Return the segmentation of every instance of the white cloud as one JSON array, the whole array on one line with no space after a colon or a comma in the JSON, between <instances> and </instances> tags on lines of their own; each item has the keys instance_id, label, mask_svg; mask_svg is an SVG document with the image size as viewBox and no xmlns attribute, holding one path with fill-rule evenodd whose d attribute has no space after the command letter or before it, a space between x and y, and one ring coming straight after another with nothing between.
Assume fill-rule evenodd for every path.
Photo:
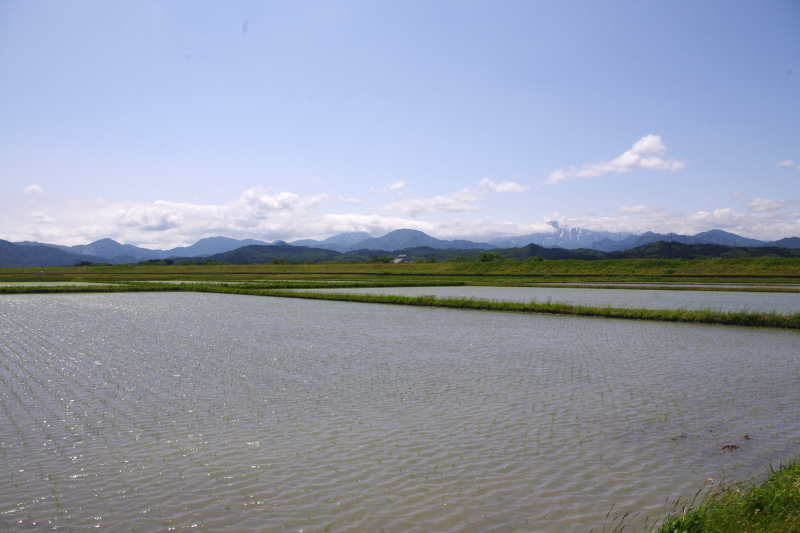
<instances>
[{"instance_id":1,"label":"white cloud","mask_svg":"<svg viewBox=\"0 0 800 533\"><path fill-rule=\"evenodd\" d=\"M487 178L483 178L478 184L478 189L482 188L495 193L519 193L524 192L530 189L530 187L513 182L505 181L498 183L493 182Z\"/></svg>"},{"instance_id":2,"label":"white cloud","mask_svg":"<svg viewBox=\"0 0 800 533\"><path fill-rule=\"evenodd\" d=\"M33 212L32 215L33 220L38 223L51 223L56 222L56 219L46 215L44 212Z\"/></svg>"},{"instance_id":3,"label":"white cloud","mask_svg":"<svg viewBox=\"0 0 800 533\"><path fill-rule=\"evenodd\" d=\"M755 198L752 200L748 200L745 204L751 211L758 212L773 212L798 203L796 200L782 200L784 201Z\"/></svg>"},{"instance_id":4,"label":"white cloud","mask_svg":"<svg viewBox=\"0 0 800 533\"><path fill-rule=\"evenodd\" d=\"M289 192L283 192L276 194L269 194L266 189L259 187L255 187L244 192L238 203L238 208L246 211L256 218L263 217L276 212L289 212L306 211L317 207L322 203L329 199L328 195L322 194L304 198Z\"/></svg>"},{"instance_id":5,"label":"white cloud","mask_svg":"<svg viewBox=\"0 0 800 533\"><path fill-rule=\"evenodd\" d=\"M593 164L584 164L580 168L572 167L568 169L559 169L550 174L546 180L546 184L555 184L563 182L570 177L593 178L608 173L623 173L641 169L654 169L675 171L683 168L687 165L686 161L672 160L661 157L666 151L666 147L661 141L661 136L649 134L636 141L630 150L611 160Z\"/></svg>"},{"instance_id":6,"label":"white cloud","mask_svg":"<svg viewBox=\"0 0 800 533\"><path fill-rule=\"evenodd\" d=\"M731 196L741 198L746 196L746 195L740 192L733 192L732 191Z\"/></svg>"},{"instance_id":7,"label":"white cloud","mask_svg":"<svg viewBox=\"0 0 800 533\"><path fill-rule=\"evenodd\" d=\"M178 227L185 221L185 213L181 211L171 212L169 210L132 208L133 209L119 209L113 216L113 223L119 226L135 227L147 231L161 231Z\"/></svg>"},{"instance_id":8,"label":"white cloud","mask_svg":"<svg viewBox=\"0 0 800 533\"><path fill-rule=\"evenodd\" d=\"M38 185L32 184L25 188L24 188L22 192L27 195L40 195L44 193L44 189Z\"/></svg>"},{"instance_id":9,"label":"white cloud","mask_svg":"<svg viewBox=\"0 0 800 533\"><path fill-rule=\"evenodd\" d=\"M414 217L427 212L436 212L453 213L469 211L482 211L475 203L493 193L519 193L529 190L530 187L513 182L505 181L497 183L485 178L472 187L468 187L447 195L441 195L429 198L421 199L408 198L394 202L381 208L380 211L389 214Z\"/></svg>"},{"instance_id":10,"label":"white cloud","mask_svg":"<svg viewBox=\"0 0 800 533\"><path fill-rule=\"evenodd\" d=\"M796 164L795 161L788 159L777 162L775 165L778 166L793 166Z\"/></svg>"},{"instance_id":11,"label":"white cloud","mask_svg":"<svg viewBox=\"0 0 800 533\"><path fill-rule=\"evenodd\" d=\"M345 197L341 195L337 195L336 197L336 201L343 203L352 204L359 204L363 202L361 199L352 197Z\"/></svg>"},{"instance_id":12,"label":"white cloud","mask_svg":"<svg viewBox=\"0 0 800 533\"><path fill-rule=\"evenodd\" d=\"M458 193L450 195L444 195L423 199L404 199L390 204L380 209L385 213L414 217L426 212L436 212L455 213L469 211L480 211L480 208L471 202L477 200L472 198L462 199Z\"/></svg>"},{"instance_id":13,"label":"white cloud","mask_svg":"<svg viewBox=\"0 0 800 533\"><path fill-rule=\"evenodd\" d=\"M397 181L393 183L383 187L379 188L374 187L370 188L370 192L380 194L392 193L396 195L403 195L408 193L408 190L404 188L406 185L404 181Z\"/></svg>"},{"instance_id":14,"label":"white cloud","mask_svg":"<svg viewBox=\"0 0 800 533\"><path fill-rule=\"evenodd\" d=\"M489 239L552 230L544 222L520 223L505 221L451 219L432 222L417 221L405 216L391 216L353 213L331 214L320 212L323 204L331 202L353 203L356 199L325 195L303 196L288 192L274 193L258 187L244 191L234 202L222 205L160 201L152 202L120 202L98 199L68 199L48 208L48 214L27 212L27 217L20 216L26 207L21 205L16 212L0 213L1 238L16 240L33 240L57 244L83 244L104 238L151 248L164 249L192 244L200 238L221 235L234 238L253 238L268 241L279 239L322 238L348 231L362 231L375 235L382 235L392 230L406 228L417 229L439 238ZM456 192L432 207L445 212L474 211L479 209L472 203L496 192L524 191L527 187L511 182L495 183L489 180L483 180L474 186ZM427 198L421 206L407 206L406 211L433 209ZM60 224L41 224L54 221L54 216Z\"/></svg>"},{"instance_id":15,"label":"white cloud","mask_svg":"<svg viewBox=\"0 0 800 533\"><path fill-rule=\"evenodd\" d=\"M624 206L617 209L616 208L616 212L624 214L649 214L658 212L663 210L663 206L653 206L639 205L637 206Z\"/></svg>"}]
</instances>

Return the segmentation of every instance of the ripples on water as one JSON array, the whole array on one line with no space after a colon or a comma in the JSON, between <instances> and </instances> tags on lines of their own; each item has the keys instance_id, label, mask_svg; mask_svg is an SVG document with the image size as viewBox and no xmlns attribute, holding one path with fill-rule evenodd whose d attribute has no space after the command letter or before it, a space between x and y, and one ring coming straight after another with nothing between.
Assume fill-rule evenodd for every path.
<instances>
[{"instance_id":1,"label":"ripples on water","mask_svg":"<svg viewBox=\"0 0 800 533\"><path fill-rule=\"evenodd\" d=\"M660 309L710 309L724 311L775 311L782 314L800 313L800 294L788 293L667 290L657 290L527 287L473 287L413 287L346 289L314 289L314 292L339 292L369 294L388 294L410 296L432 295L442 298L468 298L523 302L543 302L550 301L589 306Z\"/></svg>"},{"instance_id":2,"label":"ripples on water","mask_svg":"<svg viewBox=\"0 0 800 533\"><path fill-rule=\"evenodd\" d=\"M0 298L0 529L82 531L159 531L193 529L247 531L583 531L601 527L609 507L658 515L666 499L692 493L710 476L745 476L797 453L799 440L800 334L787 331L465 311L226 295L178 294L31 295ZM726 443L741 446L731 453L719 449Z\"/></svg>"}]
</instances>

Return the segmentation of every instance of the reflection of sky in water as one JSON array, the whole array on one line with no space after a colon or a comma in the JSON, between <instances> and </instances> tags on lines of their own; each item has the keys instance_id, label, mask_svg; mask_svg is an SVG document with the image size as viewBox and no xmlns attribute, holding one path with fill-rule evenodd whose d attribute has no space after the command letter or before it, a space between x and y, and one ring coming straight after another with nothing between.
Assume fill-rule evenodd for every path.
<instances>
[{"instance_id":1,"label":"reflection of sky in water","mask_svg":"<svg viewBox=\"0 0 800 533\"><path fill-rule=\"evenodd\" d=\"M745 477L795 453L800 435L797 407L800 397L799 333L790 331L466 311L242 296L182 293L178 294L30 295L0 297L0 470L11 474L0 477L0 527L28 529L32 522L79 532L100 525L111 530L181 528L285 531L358 530L423 531L600 530L609 507L652 515L661 512L665 499L693 493L709 476ZM731 453L720 448L731 443L740 447Z\"/></svg>"}]
</instances>

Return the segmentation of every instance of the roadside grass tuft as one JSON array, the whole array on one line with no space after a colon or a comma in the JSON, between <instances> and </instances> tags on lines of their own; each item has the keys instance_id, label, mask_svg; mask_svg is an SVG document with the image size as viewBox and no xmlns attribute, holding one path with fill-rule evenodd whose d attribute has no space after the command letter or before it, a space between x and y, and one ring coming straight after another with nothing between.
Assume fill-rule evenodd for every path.
<instances>
[{"instance_id":1,"label":"roadside grass tuft","mask_svg":"<svg viewBox=\"0 0 800 533\"><path fill-rule=\"evenodd\" d=\"M794 460L776 470L772 470L768 479L761 484L755 485L745 483L723 484L707 493L699 504L694 501L685 503L679 511L680 503L676 505L676 510L666 518L653 533L800 533L800 462Z\"/></svg>"}]
</instances>

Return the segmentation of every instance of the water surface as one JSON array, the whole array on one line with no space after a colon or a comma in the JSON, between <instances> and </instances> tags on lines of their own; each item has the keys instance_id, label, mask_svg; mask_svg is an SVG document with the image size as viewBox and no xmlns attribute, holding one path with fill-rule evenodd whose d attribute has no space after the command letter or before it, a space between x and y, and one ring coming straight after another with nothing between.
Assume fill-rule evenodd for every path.
<instances>
[{"instance_id":1,"label":"water surface","mask_svg":"<svg viewBox=\"0 0 800 533\"><path fill-rule=\"evenodd\" d=\"M608 508L659 514L665 499L692 493L709 477L744 477L797 453L800 440L800 334L791 331L469 311L212 294L138 294L18 295L0 297L0 527L14 531L106 529L110 531L229 530L236 531L554 531L601 529Z\"/></svg>"}]
</instances>

